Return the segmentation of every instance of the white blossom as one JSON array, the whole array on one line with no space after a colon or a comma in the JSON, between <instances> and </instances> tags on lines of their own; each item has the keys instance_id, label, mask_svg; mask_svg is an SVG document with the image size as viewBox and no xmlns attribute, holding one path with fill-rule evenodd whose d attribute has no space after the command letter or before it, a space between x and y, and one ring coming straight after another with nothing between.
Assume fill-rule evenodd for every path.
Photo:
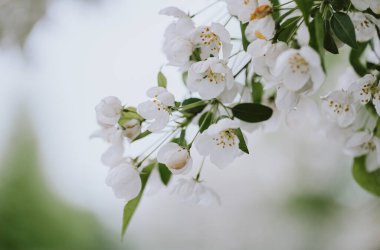
<instances>
[{"instance_id":1,"label":"white blossom","mask_svg":"<svg viewBox=\"0 0 380 250\"><path fill-rule=\"evenodd\" d=\"M139 193L141 189L142 184L141 183L140 174L138 170L133 166L127 162L123 162L111 169L110 170L106 179L106 184L111 187L116 197L128 201L134 199Z\"/></svg>"},{"instance_id":2,"label":"white blossom","mask_svg":"<svg viewBox=\"0 0 380 250\"><path fill-rule=\"evenodd\" d=\"M118 164L123 160L124 149L124 145L123 141L124 137L124 132L123 130L120 126L116 125L115 126L107 127L103 127L99 130L95 132L91 135L91 138L95 138L97 137L102 139L108 143L111 144L106 151L102 154L101 159L102 163L107 166L112 167L113 167Z\"/></svg>"},{"instance_id":3,"label":"white blossom","mask_svg":"<svg viewBox=\"0 0 380 250\"><path fill-rule=\"evenodd\" d=\"M249 23L246 29L246 36L249 41L253 41L256 39L261 39L268 40L272 38L274 34L275 28L275 22L272 17L273 10L270 1L266 0L226 0L228 9L231 15L237 16L239 20L243 23Z\"/></svg>"},{"instance_id":4,"label":"white blossom","mask_svg":"<svg viewBox=\"0 0 380 250\"><path fill-rule=\"evenodd\" d=\"M324 81L325 77L321 64L320 58L317 52L307 46L298 50L296 49L289 49L279 55L275 65L274 71L274 75L282 79L283 85L290 91L301 93L309 94L313 93L318 90Z\"/></svg>"},{"instance_id":5,"label":"white blossom","mask_svg":"<svg viewBox=\"0 0 380 250\"><path fill-rule=\"evenodd\" d=\"M215 57L219 57L220 51L222 51L222 58L227 60L230 55L232 48L231 39L229 33L224 26L218 23L212 23L211 26L204 26L198 27L195 31L192 36L192 41L196 46L200 48L201 52L200 53L201 60L205 60L211 56Z\"/></svg>"},{"instance_id":6,"label":"white blossom","mask_svg":"<svg viewBox=\"0 0 380 250\"><path fill-rule=\"evenodd\" d=\"M345 145L345 152L349 155L356 157L364 155L367 155L366 160L366 167L368 171L374 171L380 167L380 139L374 136L372 132L368 130L357 132L350 137L347 141Z\"/></svg>"},{"instance_id":7,"label":"white blossom","mask_svg":"<svg viewBox=\"0 0 380 250\"><path fill-rule=\"evenodd\" d=\"M123 107L120 100L116 97L112 96L110 96L101 100L101 101L95 108L97 120L100 126L112 126L118 123Z\"/></svg>"},{"instance_id":8,"label":"white blossom","mask_svg":"<svg viewBox=\"0 0 380 250\"><path fill-rule=\"evenodd\" d=\"M195 63L190 67L188 75L187 84L188 88L192 91L198 92L201 97L206 100L215 98L219 96L225 89L232 89L234 85L234 80L232 70L228 67L226 62L215 57L211 57L207 59L207 60Z\"/></svg>"},{"instance_id":9,"label":"white blossom","mask_svg":"<svg viewBox=\"0 0 380 250\"><path fill-rule=\"evenodd\" d=\"M152 132L157 132L161 130L166 126L169 121L170 115L170 108L174 106L175 102L174 96L170 93L164 88L160 87L151 87L147 92L147 96L153 100L149 100L138 105L137 109L139 114L146 119L153 122L146 128Z\"/></svg>"},{"instance_id":10,"label":"white blossom","mask_svg":"<svg viewBox=\"0 0 380 250\"><path fill-rule=\"evenodd\" d=\"M273 75L272 71L276 61L277 57L283 52L289 48L285 43L280 41L274 44L270 41L259 39L257 39L248 46L247 51L252 59L251 63L253 68L253 71L257 74L266 78L270 78L271 75Z\"/></svg>"},{"instance_id":11,"label":"white blossom","mask_svg":"<svg viewBox=\"0 0 380 250\"><path fill-rule=\"evenodd\" d=\"M322 106L324 110L330 118L337 122L340 127L345 128L352 124L355 120L357 112L355 105L355 99L352 92L349 90L337 90L333 91L326 96L321 98L323 101Z\"/></svg>"},{"instance_id":12,"label":"white blossom","mask_svg":"<svg viewBox=\"0 0 380 250\"><path fill-rule=\"evenodd\" d=\"M369 14L360 12L352 12L354 13L349 13L349 15L351 19L355 29L356 38L358 42L365 42L370 40L376 36L377 36L376 26L378 21L377 22L376 18Z\"/></svg>"},{"instance_id":13,"label":"white blossom","mask_svg":"<svg viewBox=\"0 0 380 250\"><path fill-rule=\"evenodd\" d=\"M362 11L367 9L369 8L376 14L380 14L380 1L378 0L351 0L352 3L357 9Z\"/></svg>"},{"instance_id":14,"label":"white blossom","mask_svg":"<svg viewBox=\"0 0 380 250\"><path fill-rule=\"evenodd\" d=\"M204 156L209 156L212 163L221 168L225 167L232 162L235 158L243 153L239 148L239 140L235 132L235 129L239 128L239 121L235 120L227 119L223 119L212 125L200 135L195 139L195 145L200 154Z\"/></svg>"},{"instance_id":15,"label":"white blossom","mask_svg":"<svg viewBox=\"0 0 380 250\"><path fill-rule=\"evenodd\" d=\"M359 100L362 105L364 105L372 101L373 104L378 114L380 114L380 89L376 83L377 80L375 76L371 74L368 74L363 77L359 79L352 84L352 89L354 93L356 99Z\"/></svg>"},{"instance_id":16,"label":"white blossom","mask_svg":"<svg viewBox=\"0 0 380 250\"><path fill-rule=\"evenodd\" d=\"M166 165L170 171L174 174L183 174L189 172L192 166L192 159L191 159L189 151L187 149L183 148L177 144L172 142L169 142L160 149L157 154L157 161Z\"/></svg>"},{"instance_id":17,"label":"white blossom","mask_svg":"<svg viewBox=\"0 0 380 250\"><path fill-rule=\"evenodd\" d=\"M168 64L174 66L180 67L180 70L184 71L187 70L191 63L190 58L194 50L194 46L191 40L191 37L194 32L195 28L194 24L190 17L186 13L179 9L174 7L169 7L160 11L160 14L170 16L177 18L177 20L171 24L166 28L164 36L163 51L166 56L168 60Z\"/></svg>"},{"instance_id":18,"label":"white blossom","mask_svg":"<svg viewBox=\"0 0 380 250\"><path fill-rule=\"evenodd\" d=\"M250 21L246 29L245 33L247 40L251 42L257 39L268 40L272 39L275 33L275 22L271 14L269 13L265 16L260 16Z\"/></svg>"},{"instance_id":19,"label":"white blossom","mask_svg":"<svg viewBox=\"0 0 380 250\"><path fill-rule=\"evenodd\" d=\"M181 200L188 203L202 205L207 205L205 206L212 205L221 204L220 198L216 192L212 189L208 187L201 182L193 179L180 179L176 184L173 189L173 193Z\"/></svg>"}]
</instances>

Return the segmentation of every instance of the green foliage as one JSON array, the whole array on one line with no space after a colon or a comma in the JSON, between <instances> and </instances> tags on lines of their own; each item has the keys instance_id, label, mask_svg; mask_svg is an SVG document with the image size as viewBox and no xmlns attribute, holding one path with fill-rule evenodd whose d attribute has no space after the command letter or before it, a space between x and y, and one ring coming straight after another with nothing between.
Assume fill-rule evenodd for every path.
<instances>
[{"instance_id":1,"label":"green foliage","mask_svg":"<svg viewBox=\"0 0 380 250\"><path fill-rule=\"evenodd\" d=\"M331 26L336 36L343 42L353 48L357 48L358 47L356 39L355 30L352 22L350 18L346 13L341 12L337 12L333 14L331 21Z\"/></svg>"},{"instance_id":2,"label":"green foliage","mask_svg":"<svg viewBox=\"0 0 380 250\"><path fill-rule=\"evenodd\" d=\"M134 142L143 138L144 138L152 133L152 132L147 130L143 132L138 136L134 139L131 141Z\"/></svg>"},{"instance_id":3,"label":"green foliage","mask_svg":"<svg viewBox=\"0 0 380 250\"><path fill-rule=\"evenodd\" d=\"M153 169L156 165L158 163L152 163L144 168L140 175L142 186L141 190L138 196L127 203L124 208L123 215L122 231L120 232L123 238L125 234L132 218L139 204L146 186L148 180L151 173Z\"/></svg>"},{"instance_id":4,"label":"green foliage","mask_svg":"<svg viewBox=\"0 0 380 250\"><path fill-rule=\"evenodd\" d=\"M314 0L295 0L295 1L297 5L301 11L304 17L306 23L307 25L309 21L309 17L313 6Z\"/></svg>"},{"instance_id":5,"label":"green foliage","mask_svg":"<svg viewBox=\"0 0 380 250\"><path fill-rule=\"evenodd\" d=\"M365 76L363 75L367 74L367 70L365 66L361 61L362 56L367 46L367 43L359 43L357 48L356 49L352 49L349 56L349 60L351 65L354 69L357 74L361 76Z\"/></svg>"},{"instance_id":6,"label":"green foliage","mask_svg":"<svg viewBox=\"0 0 380 250\"><path fill-rule=\"evenodd\" d=\"M161 180L164 185L168 185L169 182L171 178L172 174L171 172L165 164L160 163L159 162L158 167L160 178Z\"/></svg>"},{"instance_id":7,"label":"green foliage","mask_svg":"<svg viewBox=\"0 0 380 250\"><path fill-rule=\"evenodd\" d=\"M315 16L310 26L312 31L311 33L310 42L311 47L318 51L321 57L323 57L324 53L324 47L325 33L324 22L322 16L320 12L316 12Z\"/></svg>"},{"instance_id":8,"label":"green foliage","mask_svg":"<svg viewBox=\"0 0 380 250\"><path fill-rule=\"evenodd\" d=\"M274 8L272 15L272 16L275 20L279 18L280 17L280 13L279 8ZM278 0L270 0L270 1L272 5L272 6L276 7L274 6L278 6L280 5L280 1Z\"/></svg>"},{"instance_id":9,"label":"green foliage","mask_svg":"<svg viewBox=\"0 0 380 250\"><path fill-rule=\"evenodd\" d=\"M339 54L339 50L334 39L332 35L332 31L330 23L327 21L325 21L325 29L324 44L324 48L328 51L333 54Z\"/></svg>"},{"instance_id":10,"label":"green foliage","mask_svg":"<svg viewBox=\"0 0 380 250\"><path fill-rule=\"evenodd\" d=\"M261 103L262 99L262 98L264 91L263 85L259 82L257 82L253 79L251 86L252 92L252 99L254 103Z\"/></svg>"},{"instance_id":11,"label":"green foliage","mask_svg":"<svg viewBox=\"0 0 380 250\"><path fill-rule=\"evenodd\" d=\"M67 250L79 250L90 249L94 250L115 249L121 249L109 237L108 232L98 222L95 217L86 211L71 206L59 199L51 190L51 186L47 184L41 170L38 154L38 147L28 122L23 121L17 123L23 125L11 139L10 147L4 160L1 164L0 181L0 249L9 250Z\"/></svg>"},{"instance_id":12,"label":"green foliage","mask_svg":"<svg viewBox=\"0 0 380 250\"><path fill-rule=\"evenodd\" d=\"M198 123L199 127L199 130L201 133L207 129L211 124L214 118L214 115L212 111L208 111L210 112L205 112L200 118Z\"/></svg>"},{"instance_id":13,"label":"green foliage","mask_svg":"<svg viewBox=\"0 0 380 250\"><path fill-rule=\"evenodd\" d=\"M242 42L243 48L246 52L249 44L249 42L246 37L245 32L248 25L248 23L242 24L244 23L240 22L240 26L242 38Z\"/></svg>"},{"instance_id":14,"label":"green foliage","mask_svg":"<svg viewBox=\"0 0 380 250\"><path fill-rule=\"evenodd\" d=\"M157 82L159 87L167 88L167 80L164 74L160 71L159 72L157 76Z\"/></svg>"},{"instance_id":15,"label":"green foliage","mask_svg":"<svg viewBox=\"0 0 380 250\"><path fill-rule=\"evenodd\" d=\"M286 43L290 41L293 38L297 31L299 20L300 22L301 18L300 16L295 16L284 21L281 25L276 35L279 41L282 41Z\"/></svg>"},{"instance_id":16,"label":"green foliage","mask_svg":"<svg viewBox=\"0 0 380 250\"><path fill-rule=\"evenodd\" d=\"M246 122L253 123L261 122L267 120L271 117L273 113L272 109L266 106L260 104L252 103L242 103L235 106L231 109L234 116L239 119Z\"/></svg>"},{"instance_id":17,"label":"green foliage","mask_svg":"<svg viewBox=\"0 0 380 250\"><path fill-rule=\"evenodd\" d=\"M362 156L354 159L354 162L352 170L353 177L360 186L367 191L377 196L380 196L380 169L377 170L373 172L368 172L366 169L365 162L366 156Z\"/></svg>"},{"instance_id":18,"label":"green foliage","mask_svg":"<svg viewBox=\"0 0 380 250\"><path fill-rule=\"evenodd\" d=\"M239 141L239 149L243 151L245 153L249 154L249 150L246 143L244 136L240 128L236 129L235 130L236 136L238 137Z\"/></svg>"},{"instance_id":19,"label":"green foliage","mask_svg":"<svg viewBox=\"0 0 380 250\"><path fill-rule=\"evenodd\" d=\"M183 111L190 114L195 115L203 111L206 106L207 106L207 102L200 100L202 99L196 98L188 98L182 102Z\"/></svg>"}]
</instances>

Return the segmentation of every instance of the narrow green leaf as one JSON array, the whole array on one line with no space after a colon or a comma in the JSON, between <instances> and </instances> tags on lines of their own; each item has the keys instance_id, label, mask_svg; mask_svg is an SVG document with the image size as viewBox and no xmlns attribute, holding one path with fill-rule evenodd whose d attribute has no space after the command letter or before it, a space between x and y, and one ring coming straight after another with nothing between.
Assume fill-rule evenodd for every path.
<instances>
[{"instance_id":1,"label":"narrow green leaf","mask_svg":"<svg viewBox=\"0 0 380 250\"><path fill-rule=\"evenodd\" d=\"M240 26L242 38L242 42L243 48L246 52L247 50L247 48L249 44L249 42L246 37L245 33L248 23L242 24L244 23L240 22Z\"/></svg>"},{"instance_id":2,"label":"narrow green leaf","mask_svg":"<svg viewBox=\"0 0 380 250\"><path fill-rule=\"evenodd\" d=\"M243 151L244 153L249 154L249 151L247 146L246 143L244 136L240 128L236 129L235 130L236 136L238 137L239 141L239 149Z\"/></svg>"},{"instance_id":3,"label":"narrow green leaf","mask_svg":"<svg viewBox=\"0 0 380 250\"><path fill-rule=\"evenodd\" d=\"M380 196L380 169L377 170L373 172L369 172L366 170L365 161L366 157L362 156L354 159L353 169L352 170L353 176L356 181L362 188L371 193L377 196Z\"/></svg>"},{"instance_id":4,"label":"narrow green leaf","mask_svg":"<svg viewBox=\"0 0 380 250\"><path fill-rule=\"evenodd\" d=\"M164 74L160 71L157 76L157 78L158 86L161 87L166 88L167 86L167 80Z\"/></svg>"},{"instance_id":5,"label":"narrow green leaf","mask_svg":"<svg viewBox=\"0 0 380 250\"><path fill-rule=\"evenodd\" d=\"M242 103L235 106L231 109L234 116L239 119L246 122L253 123L261 122L267 120L271 117L273 113L272 109L266 106L260 104L252 103Z\"/></svg>"},{"instance_id":6,"label":"narrow green leaf","mask_svg":"<svg viewBox=\"0 0 380 250\"><path fill-rule=\"evenodd\" d=\"M199 125L199 129L201 133L205 130L210 126L213 119L213 113L209 111L210 112L206 112L200 117L198 125Z\"/></svg>"},{"instance_id":7,"label":"narrow green leaf","mask_svg":"<svg viewBox=\"0 0 380 250\"><path fill-rule=\"evenodd\" d=\"M363 76L366 74L367 74L367 70L366 66L362 63L361 58L362 60L362 56L368 44L366 43L359 43L357 49L352 49L350 53L349 58L350 63L358 75Z\"/></svg>"},{"instance_id":8,"label":"narrow green leaf","mask_svg":"<svg viewBox=\"0 0 380 250\"><path fill-rule=\"evenodd\" d=\"M165 164L160 163L159 162L158 167L160 178L162 182L165 186L167 186L171 178L172 174L171 172Z\"/></svg>"},{"instance_id":9,"label":"narrow green leaf","mask_svg":"<svg viewBox=\"0 0 380 250\"><path fill-rule=\"evenodd\" d=\"M304 17L306 24L310 23L309 22L309 18L311 11L311 10L313 6L314 0L295 0L296 3L298 7L301 11Z\"/></svg>"},{"instance_id":10,"label":"narrow green leaf","mask_svg":"<svg viewBox=\"0 0 380 250\"><path fill-rule=\"evenodd\" d=\"M138 136L133 140L131 141L134 142L143 138L151 134L152 132L147 130L145 131Z\"/></svg>"},{"instance_id":11,"label":"narrow green leaf","mask_svg":"<svg viewBox=\"0 0 380 250\"><path fill-rule=\"evenodd\" d=\"M333 14L331 21L331 26L335 34L340 40L348 45L353 48L357 48L358 47L356 39L355 30L352 22L350 18L346 13L341 12L337 12Z\"/></svg>"},{"instance_id":12,"label":"narrow green leaf","mask_svg":"<svg viewBox=\"0 0 380 250\"><path fill-rule=\"evenodd\" d=\"M263 85L259 82L254 81L254 78L251 85L252 93L252 99L254 103L261 103L262 98L264 91Z\"/></svg>"},{"instance_id":13,"label":"narrow green leaf","mask_svg":"<svg viewBox=\"0 0 380 250\"><path fill-rule=\"evenodd\" d=\"M322 56L324 53L324 41L325 33L324 22L322 16L320 12L316 12L313 22L314 29L315 33L312 37L313 39L315 35L315 44L316 44L314 48L317 52L318 50L320 55Z\"/></svg>"},{"instance_id":14,"label":"narrow green leaf","mask_svg":"<svg viewBox=\"0 0 380 250\"><path fill-rule=\"evenodd\" d=\"M331 28L330 23L326 21L325 24L325 31L324 44L324 48L328 51L333 54L339 54L339 50L333 37Z\"/></svg>"},{"instance_id":15,"label":"narrow green leaf","mask_svg":"<svg viewBox=\"0 0 380 250\"><path fill-rule=\"evenodd\" d=\"M275 20L279 18L280 14L279 8L274 8L273 11L272 15ZM273 7L274 6L278 6L280 5L280 1L278 0L270 0L270 1Z\"/></svg>"},{"instance_id":16,"label":"narrow green leaf","mask_svg":"<svg viewBox=\"0 0 380 250\"><path fill-rule=\"evenodd\" d=\"M330 2L334 10L338 11L343 9L347 9L351 4L350 0L331 0Z\"/></svg>"},{"instance_id":17,"label":"narrow green leaf","mask_svg":"<svg viewBox=\"0 0 380 250\"><path fill-rule=\"evenodd\" d=\"M296 33L298 25L298 21L299 22L301 18L300 16L296 16L288 19L282 24L281 25L277 35L279 41L288 42L289 42Z\"/></svg>"},{"instance_id":18,"label":"narrow green leaf","mask_svg":"<svg viewBox=\"0 0 380 250\"><path fill-rule=\"evenodd\" d=\"M157 163L153 163L144 168L144 169L140 175L142 186L141 190L138 196L135 198L131 200L125 205L123 213L123 221L122 226L121 237L123 238L125 234L132 217L136 210L141 199L143 193L152 170L156 164Z\"/></svg>"},{"instance_id":19,"label":"narrow green leaf","mask_svg":"<svg viewBox=\"0 0 380 250\"><path fill-rule=\"evenodd\" d=\"M182 102L182 111L188 113L195 115L203 111L203 109L207 106L207 102L202 100L198 98L188 98Z\"/></svg>"}]
</instances>

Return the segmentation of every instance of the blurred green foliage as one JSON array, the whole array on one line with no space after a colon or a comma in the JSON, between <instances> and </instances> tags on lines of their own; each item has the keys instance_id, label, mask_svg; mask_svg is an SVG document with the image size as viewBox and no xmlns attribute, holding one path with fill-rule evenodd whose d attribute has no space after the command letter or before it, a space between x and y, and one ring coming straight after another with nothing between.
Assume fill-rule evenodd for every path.
<instances>
[{"instance_id":1,"label":"blurred green foliage","mask_svg":"<svg viewBox=\"0 0 380 250\"><path fill-rule=\"evenodd\" d=\"M20 124L24 124L23 129L18 129L11 140L10 147L7 153L5 154L6 158L1 166L0 179L0 250L36 249L41 250L47 249L52 250L84 250L89 249L93 250L120 249L118 244L110 240L109 236L92 215L79 209L73 208L62 201L51 192L42 175L38 160L38 153L36 140L28 127L24 123Z\"/></svg>"}]
</instances>

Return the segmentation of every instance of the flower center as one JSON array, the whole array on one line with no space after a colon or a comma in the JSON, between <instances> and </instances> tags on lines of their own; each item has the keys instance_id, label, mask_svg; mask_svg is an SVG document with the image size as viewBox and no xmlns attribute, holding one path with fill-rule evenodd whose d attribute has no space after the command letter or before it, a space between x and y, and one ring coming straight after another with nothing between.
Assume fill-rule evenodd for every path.
<instances>
[{"instance_id":1,"label":"flower center","mask_svg":"<svg viewBox=\"0 0 380 250\"><path fill-rule=\"evenodd\" d=\"M243 0L243 5L247 6L250 2L250 0Z\"/></svg>"},{"instance_id":2,"label":"flower center","mask_svg":"<svg viewBox=\"0 0 380 250\"><path fill-rule=\"evenodd\" d=\"M214 72L209 68L205 73L205 77L203 78L208 78L208 79L210 83L214 83L217 84L225 81L225 77L224 74L220 73L216 73Z\"/></svg>"},{"instance_id":3,"label":"flower center","mask_svg":"<svg viewBox=\"0 0 380 250\"><path fill-rule=\"evenodd\" d=\"M361 99L360 100L361 103L364 104L368 103L372 97L379 100L380 96L380 92L379 88L375 84L367 83L362 87L362 88L360 92Z\"/></svg>"},{"instance_id":4,"label":"flower center","mask_svg":"<svg viewBox=\"0 0 380 250\"><path fill-rule=\"evenodd\" d=\"M350 110L350 105L348 104L342 104L337 102L333 100L330 100L329 103L329 107L337 114L341 114L343 112L349 112Z\"/></svg>"},{"instance_id":5,"label":"flower center","mask_svg":"<svg viewBox=\"0 0 380 250\"><path fill-rule=\"evenodd\" d=\"M263 4L256 8L253 13L251 13L250 19L251 21L264 18L265 17L272 14L273 11L272 10L271 6L267 5L268 4Z\"/></svg>"},{"instance_id":6,"label":"flower center","mask_svg":"<svg viewBox=\"0 0 380 250\"><path fill-rule=\"evenodd\" d=\"M155 104L157 110L160 111L164 110L165 111L169 112L169 108L160 101L157 99L153 99L153 103Z\"/></svg>"},{"instance_id":7,"label":"flower center","mask_svg":"<svg viewBox=\"0 0 380 250\"><path fill-rule=\"evenodd\" d=\"M365 150L369 152L374 152L376 150L376 146L373 142L372 140L368 142L363 144L361 147Z\"/></svg>"},{"instance_id":8,"label":"flower center","mask_svg":"<svg viewBox=\"0 0 380 250\"><path fill-rule=\"evenodd\" d=\"M236 136L233 130L232 129L228 129L221 132L213 138L213 140L217 146L219 146L223 148L230 147L232 147L236 145Z\"/></svg>"},{"instance_id":9,"label":"flower center","mask_svg":"<svg viewBox=\"0 0 380 250\"><path fill-rule=\"evenodd\" d=\"M297 54L289 58L289 62L292 73L298 73L305 74L309 73L309 64L301 55L297 53Z\"/></svg>"},{"instance_id":10,"label":"flower center","mask_svg":"<svg viewBox=\"0 0 380 250\"><path fill-rule=\"evenodd\" d=\"M200 37L204 46L208 46L212 52L219 52L220 48L221 48L222 44L219 37L214 33L211 31L209 27L205 27L201 32Z\"/></svg>"}]
</instances>

